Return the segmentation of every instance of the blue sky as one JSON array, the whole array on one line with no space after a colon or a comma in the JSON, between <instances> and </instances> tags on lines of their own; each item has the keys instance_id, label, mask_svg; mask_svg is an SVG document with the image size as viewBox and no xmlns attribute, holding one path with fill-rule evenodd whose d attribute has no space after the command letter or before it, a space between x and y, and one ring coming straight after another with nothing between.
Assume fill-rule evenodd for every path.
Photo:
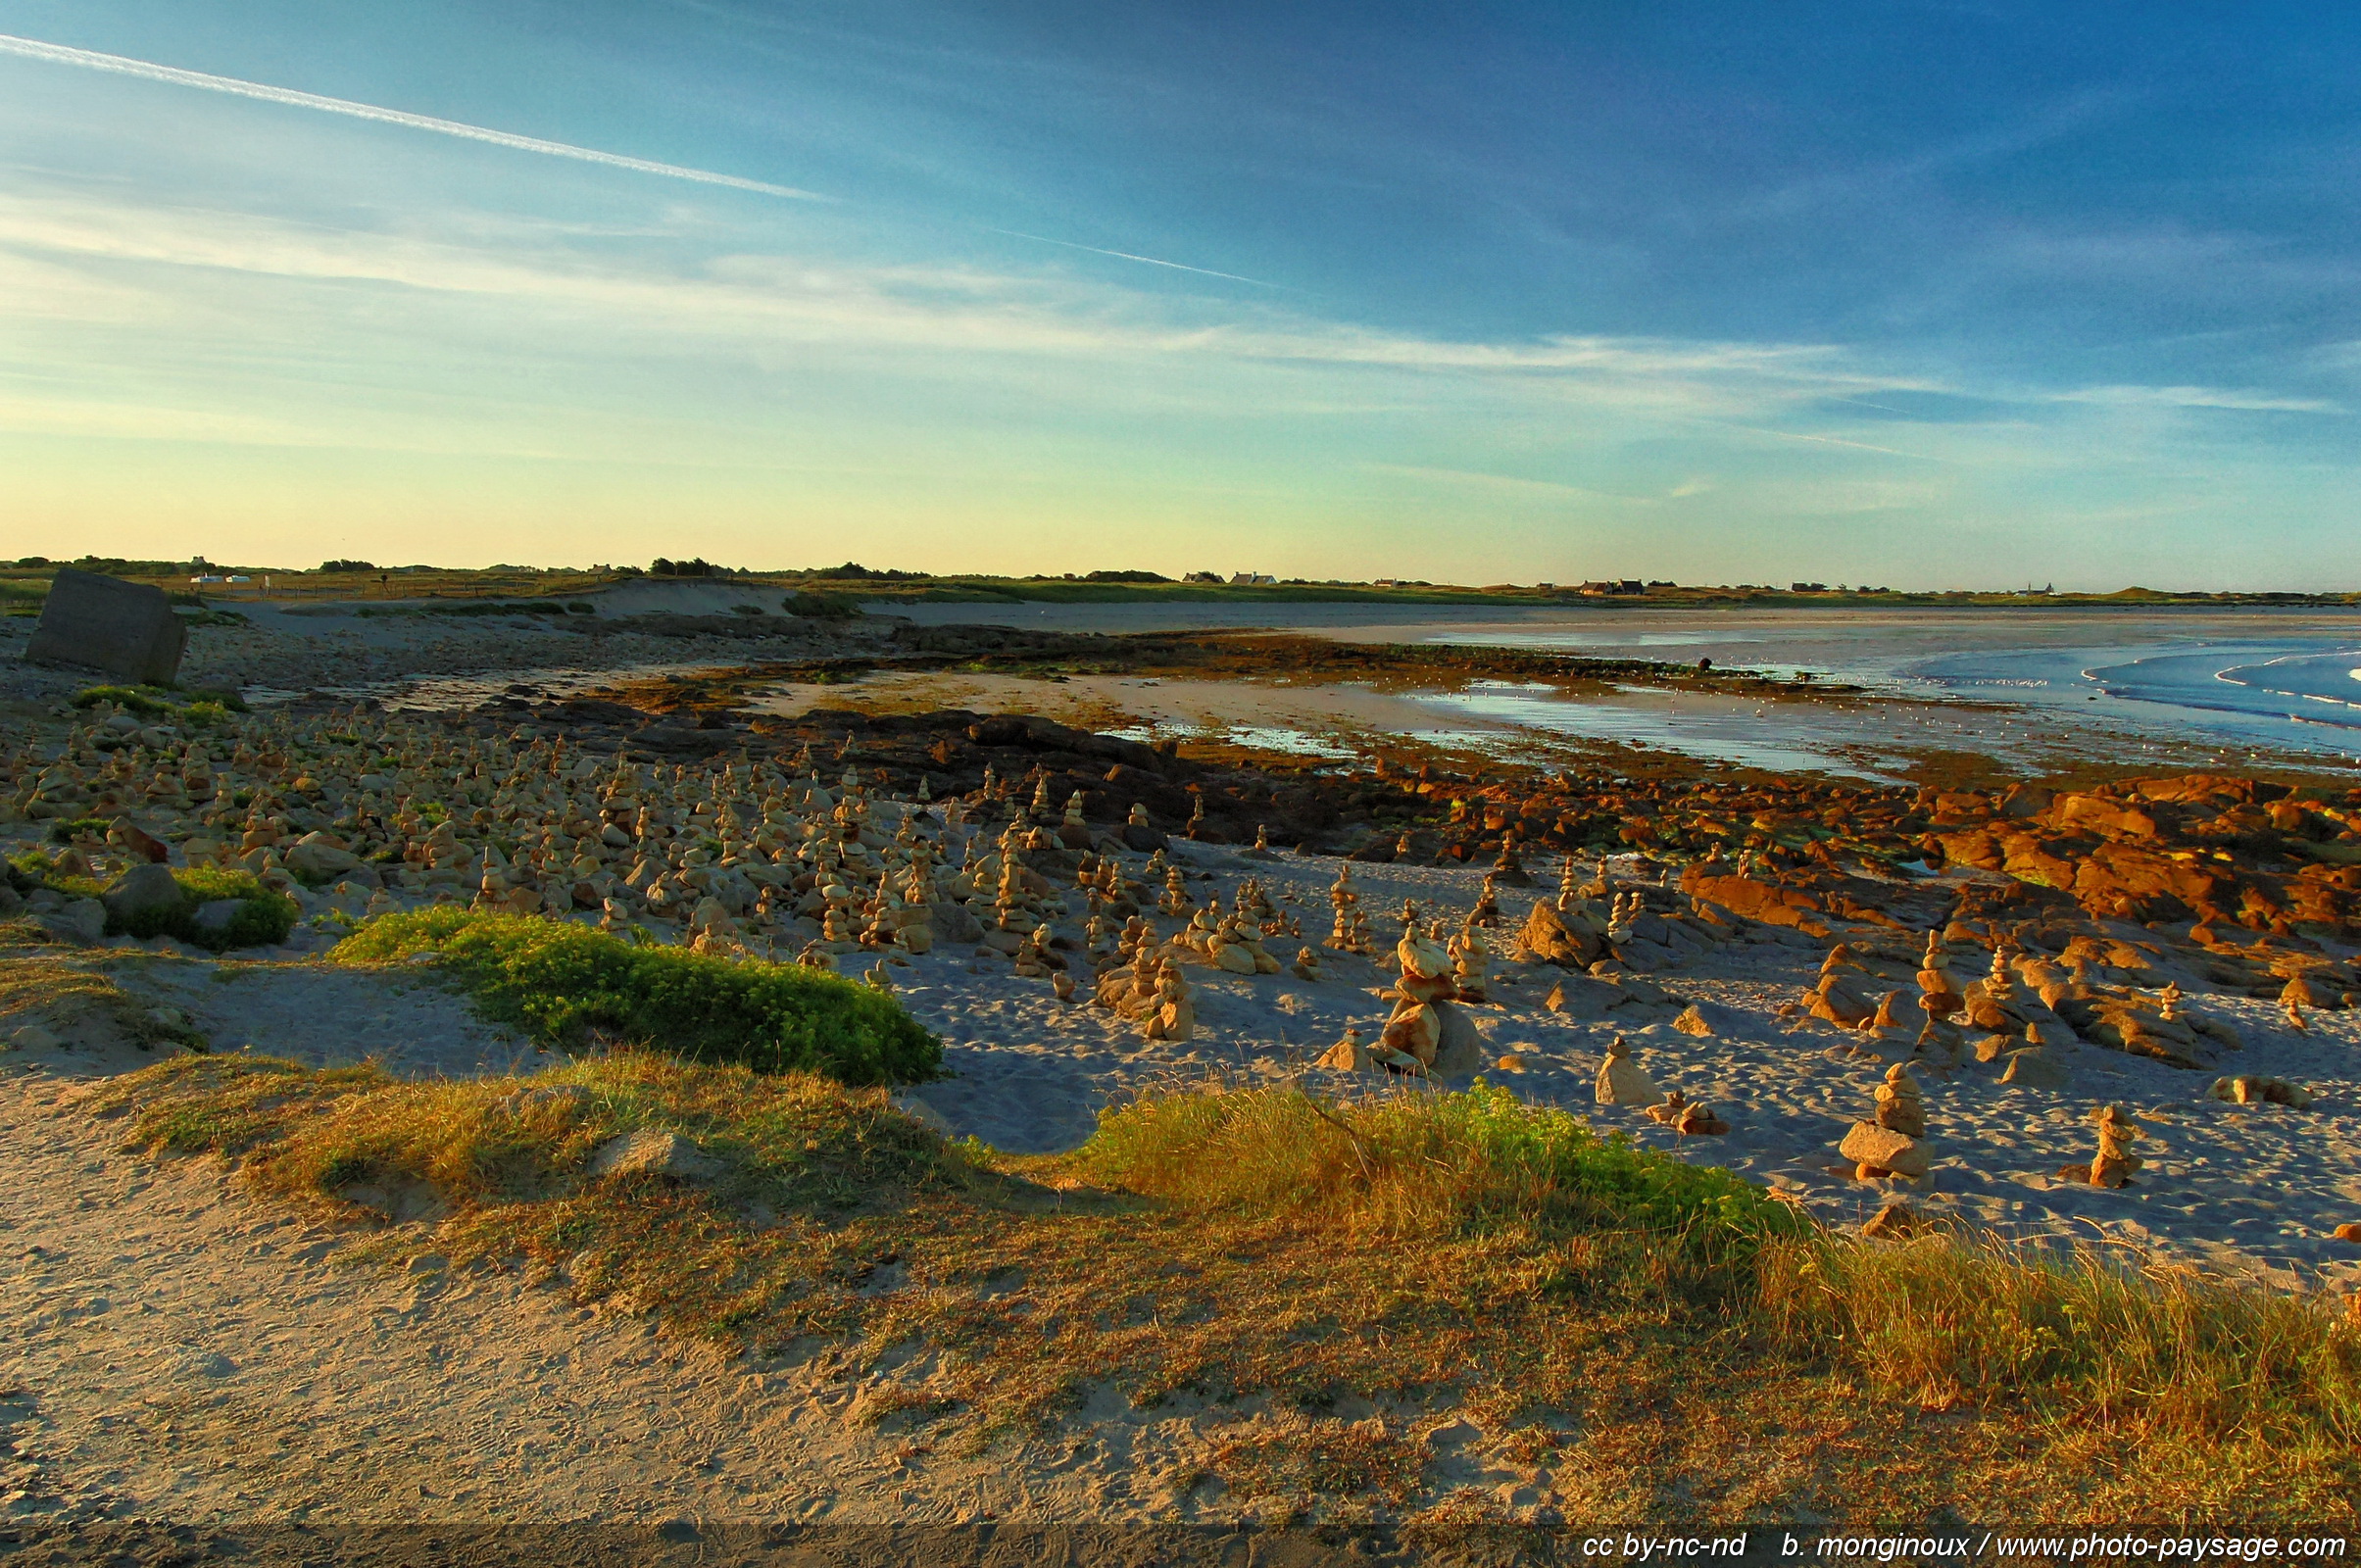
<instances>
[{"instance_id":1,"label":"blue sky","mask_svg":"<svg viewBox=\"0 0 2361 1568\"><path fill-rule=\"evenodd\" d=\"M686 554L764 567L839 562L1016 572L1140 566L1491 582L1636 575L1691 581L1866 581L1906 586L2353 587L2361 378L2361 15L2336 8L1953 4L1782 6L793 5L731 0L484 5L0 0L0 33L806 193L751 190L0 49L0 523L16 553L206 554L216 560L592 563Z\"/></svg>"}]
</instances>

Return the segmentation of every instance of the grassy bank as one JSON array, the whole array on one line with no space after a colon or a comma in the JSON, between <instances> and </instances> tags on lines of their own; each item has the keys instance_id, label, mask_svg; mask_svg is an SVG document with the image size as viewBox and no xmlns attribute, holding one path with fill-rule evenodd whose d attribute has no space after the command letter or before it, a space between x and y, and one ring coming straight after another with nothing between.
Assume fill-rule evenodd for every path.
<instances>
[{"instance_id":1,"label":"grassy bank","mask_svg":"<svg viewBox=\"0 0 2361 1568\"><path fill-rule=\"evenodd\" d=\"M667 947L631 943L579 924L453 908L436 908L374 918L333 951L335 961L364 965L396 963L430 955L474 997L484 1015L553 1044L576 1048L601 1037L644 1044L686 1060L743 1065L767 1072L812 1071L853 1086L911 1082L934 1074L942 1049L888 994L821 971L763 960L733 960Z\"/></svg>"},{"instance_id":2,"label":"grassy bank","mask_svg":"<svg viewBox=\"0 0 2361 1568\"><path fill-rule=\"evenodd\" d=\"M1894 1247L1830 1236L1738 1180L1620 1144L1492 1089L1327 1103L1288 1089L1173 1091L1117 1110L1072 1154L1021 1158L944 1142L893 1110L881 1091L620 1053L524 1079L424 1084L244 1058L185 1057L114 1083L99 1106L149 1152L231 1153L266 1192L390 1224L375 1248L523 1267L579 1298L762 1355L823 1340L873 1371L861 1417L958 1446L1053 1424L1097 1389L1145 1404L1185 1395L1269 1405L1287 1419L1239 1426L1205 1460L1233 1492L1319 1508L1457 1506L1424 1494L1411 1411L1456 1410L1559 1475L1559 1488L1618 1521L1739 1524L1808 1513L1860 1526L1923 1519L1938 1508L2067 1523L2349 1521L2361 1467L2361 1331L2317 1302L1938 1237ZM593 1176L595 1152L624 1132L674 1132L703 1161L693 1179ZM1355 1395L1390 1402L1376 1421L1334 1416Z\"/></svg>"}]
</instances>

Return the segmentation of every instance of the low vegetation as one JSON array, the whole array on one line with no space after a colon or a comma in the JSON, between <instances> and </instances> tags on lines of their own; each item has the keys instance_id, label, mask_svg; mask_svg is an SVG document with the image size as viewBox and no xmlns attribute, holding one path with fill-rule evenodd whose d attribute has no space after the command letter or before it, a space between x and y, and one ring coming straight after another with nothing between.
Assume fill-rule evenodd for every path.
<instances>
[{"instance_id":1,"label":"low vegetation","mask_svg":"<svg viewBox=\"0 0 2361 1568\"><path fill-rule=\"evenodd\" d=\"M764 960L733 960L665 946L635 943L577 924L452 908L380 916L339 945L331 956L347 964L386 964L431 955L472 994L486 1017L523 1029L542 1041L577 1048L600 1038L643 1043L688 1061L737 1064L771 1073L812 1072L854 1086L914 1082L935 1074L942 1047L887 993L815 969Z\"/></svg>"},{"instance_id":2,"label":"low vegetation","mask_svg":"<svg viewBox=\"0 0 2361 1568\"><path fill-rule=\"evenodd\" d=\"M0 1040L11 1036L21 1024L43 1023L74 1034L82 1023L96 1023L99 1037L124 1041L143 1050L173 1042L200 1051L207 1049L205 1038L174 1012L146 1005L123 990L116 980L79 951L63 948L30 919L0 919Z\"/></svg>"},{"instance_id":3,"label":"low vegetation","mask_svg":"<svg viewBox=\"0 0 2361 1568\"><path fill-rule=\"evenodd\" d=\"M404 1084L365 1067L324 1073L248 1056L176 1059L113 1083L100 1102L141 1150L229 1154L266 1191L389 1225L372 1247L526 1270L577 1297L763 1357L832 1342L849 1372L883 1371L863 1396L863 1418L967 1446L1055 1423L1096 1388L1146 1405L1185 1393L1268 1406L1269 1419L1225 1429L1205 1462L1234 1493L1308 1507L1417 1506L1428 1453L1411 1439L1417 1412L1460 1411L1557 1477L1558 1490L1604 1518L1738 1525L1806 1511L1857 1525L1923 1519L1944 1506L2062 1522L2350 1520L2361 1480L2361 1327L2320 1303L2078 1256L2021 1253L1964 1237L1867 1245L1824 1232L1738 1179L1637 1149L1484 1085L1459 1095L1402 1089L1331 1103L1293 1088L1173 1089L1112 1111L1078 1152L1023 1158L940 1139L894 1110L882 1091L618 1051L522 1079ZM592 1174L602 1145L639 1128L677 1133L706 1162L694 1179ZM1351 1396L1380 1400L1378 1420L1337 1417ZM1437 1519L1466 1499L1428 1498Z\"/></svg>"},{"instance_id":4,"label":"low vegetation","mask_svg":"<svg viewBox=\"0 0 2361 1568\"><path fill-rule=\"evenodd\" d=\"M87 710L107 704L144 718L203 728L221 722L231 711L247 711L247 705L234 690L180 691L167 688L98 685L81 689L71 701L74 708Z\"/></svg>"},{"instance_id":5,"label":"low vegetation","mask_svg":"<svg viewBox=\"0 0 2361 1568\"><path fill-rule=\"evenodd\" d=\"M848 596L809 591L790 593L782 601L781 608L787 613L808 619L844 620L857 618L861 613L858 600Z\"/></svg>"},{"instance_id":6,"label":"low vegetation","mask_svg":"<svg viewBox=\"0 0 2361 1568\"><path fill-rule=\"evenodd\" d=\"M285 942L300 912L294 901L265 886L252 873L207 865L173 869L172 874L182 895L180 904L126 912L109 911L104 933L145 940L161 935L215 953ZM99 878L67 870L65 858L34 850L10 860L11 883L25 893L44 887L70 898L101 898L107 887ZM200 911L206 904L236 903L211 922L200 921ZM102 835L108 825L98 819L80 819L72 826L95 826Z\"/></svg>"}]
</instances>

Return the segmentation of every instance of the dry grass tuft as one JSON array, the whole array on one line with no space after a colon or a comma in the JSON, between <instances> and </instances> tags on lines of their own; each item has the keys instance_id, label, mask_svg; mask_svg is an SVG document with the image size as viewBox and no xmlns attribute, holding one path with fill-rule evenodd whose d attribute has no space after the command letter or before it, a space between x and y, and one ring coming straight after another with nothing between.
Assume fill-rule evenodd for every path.
<instances>
[{"instance_id":1,"label":"dry grass tuft","mask_svg":"<svg viewBox=\"0 0 2361 1568\"><path fill-rule=\"evenodd\" d=\"M1515 1530L1488 1501L1432 1494L1402 1412L1459 1410L1515 1463L1555 1465L1561 1486L1629 1520L1741 1523L1808 1508L1841 1520L1914 1517L2007 1491L2029 1517L2069 1520L2350 1518L2361 1488L2361 1333L2317 1301L1938 1237L1896 1248L1818 1232L1738 1179L1641 1151L1498 1091L1394 1094L1330 1104L1289 1089L1173 1091L1110 1112L1081 1151L1029 1159L944 1142L894 1110L882 1091L624 1053L519 1079L422 1084L242 1058L181 1058L116 1082L104 1094L140 1148L235 1153L259 1187L355 1214L421 1216L403 1233L456 1260L517 1258L581 1298L760 1355L815 1353L871 1374L861 1419L945 1430L966 1446L1058 1422L1095 1390L1111 1388L1143 1406L1186 1391L1215 1401L1263 1400L1271 1414L1219 1436L1205 1462L1231 1490L1336 1516L1379 1506L1445 1536ZM716 1164L696 1180L595 1177L591 1159L606 1140L642 1127L677 1132ZM1395 1414L1352 1423L1333 1412L1365 1396Z\"/></svg>"},{"instance_id":2,"label":"dry grass tuft","mask_svg":"<svg viewBox=\"0 0 2361 1568\"><path fill-rule=\"evenodd\" d=\"M2317 1299L2215 1281L2084 1246L2068 1254L1973 1236L1935 1237L1907 1247L1868 1246L1820 1236L1766 1248L1758 1263L1758 1320L1767 1339L1790 1352L1850 1363L1878 1394L1940 1409L2005 1394L2063 1420L2224 1442L2245 1438L2297 1441L2308 1435L2361 1446L2361 1332Z\"/></svg>"}]
</instances>

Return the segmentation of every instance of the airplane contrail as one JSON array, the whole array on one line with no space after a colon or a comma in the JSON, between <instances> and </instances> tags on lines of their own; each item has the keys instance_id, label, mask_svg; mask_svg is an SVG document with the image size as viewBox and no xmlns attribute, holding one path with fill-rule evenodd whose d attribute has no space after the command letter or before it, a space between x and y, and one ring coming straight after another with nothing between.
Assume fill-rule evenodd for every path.
<instances>
[{"instance_id":1,"label":"airplane contrail","mask_svg":"<svg viewBox=\"0 0 2361 1568\"><path fill-rule=\"evenodd\" d=\"M1240 275L1149 257L1042 236L1021 231L994 228L987 231L1032 241L1205 275L1270 288L1284 288L1284 285Z\"/></svg>"},{"instance_id":2,"label":"airplane contrail","mask_svg":"<svg viewBox=\"0 0 2361 1568\"><path fill-rule=\"evenodd\" d=\"M471 124L14 36L0 33L0 53L122 74L454 136L513 149L791 199L828 201L834 198L792 187L535 138Z\"/></svg>"},{"instance_id":3,"label":"airplane contrail","mask_svg":"<svg viewBox=\"0 0 2361 1568\"><path fill-rule=\"evenodd\" d=\"M830 202L841 200L823 194L739 176L652 161L391 109L0 33L0 54L78 67L449 135L512 149L791 199ZM989 229L1008 236L1268 288L1284 285L1175 262L1006 229Z\"/></svg>"}]
</instances>

